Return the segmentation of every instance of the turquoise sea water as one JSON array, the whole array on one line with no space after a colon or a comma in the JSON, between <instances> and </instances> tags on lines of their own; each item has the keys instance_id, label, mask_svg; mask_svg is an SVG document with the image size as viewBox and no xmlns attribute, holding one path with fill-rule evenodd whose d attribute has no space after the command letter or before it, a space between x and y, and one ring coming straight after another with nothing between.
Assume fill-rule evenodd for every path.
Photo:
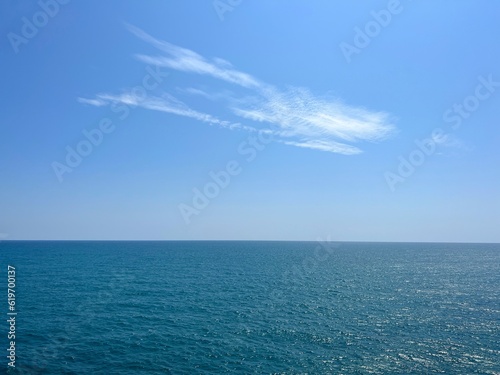
<instances>
[{"instance_id":1,"label":"turquoise sea water","mask_svg":"<svg viewBox=\"0 0 500 375\"><path fill-rule=\"evenodd\" d=\"M20 374L405 374L500 374L500 245L485 244L342 243L324 247L315 242L217 242L18 242L0 241L0 312L4 317L0 342L7 353L7 264L16 267L16 372ZM0 361L0 371L6 371L8 359L3 355Z\"/></svg>"}]
</instances>

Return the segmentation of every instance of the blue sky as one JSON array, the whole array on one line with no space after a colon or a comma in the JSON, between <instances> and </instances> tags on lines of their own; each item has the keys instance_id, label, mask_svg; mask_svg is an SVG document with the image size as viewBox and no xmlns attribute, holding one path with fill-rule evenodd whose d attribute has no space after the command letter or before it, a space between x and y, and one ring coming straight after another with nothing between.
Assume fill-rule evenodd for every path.
<instances>
[{"instance_id":1,"label":"blue sky","mask_svg":"<svg viewBox=\"0 0 500 375\"><path fill-rule=\"evenodd\" d=\"M0 6L2 81L2 110L0 114L0 236L9 239L247 239L314 240L320 237L341 241L417 241L500 242L499 155L500 52L498 45L500 3L492 1L368 1L354 5L349 2L317 1L148 1L45 1L7 1Z\"/></svg>"}]
</instances>

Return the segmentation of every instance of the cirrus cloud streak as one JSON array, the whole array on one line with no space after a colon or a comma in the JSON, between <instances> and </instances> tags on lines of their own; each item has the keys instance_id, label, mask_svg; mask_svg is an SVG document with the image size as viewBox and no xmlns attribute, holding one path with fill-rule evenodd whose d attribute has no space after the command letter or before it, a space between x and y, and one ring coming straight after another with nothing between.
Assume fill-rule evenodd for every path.
<instances>
[{"instance_id":1,"label":"cirrus cloud streak","mask_svg":"<svg viewBox=\"0 0 500 375\"><path fill-rule=\"evenodd\" d=\"M231 129L254 131L263 128L274 135L277 142L292 146L347 155L359 154L363 151L357 144L363 141L374 142L381 141L391 136L396 130L393 117L388 113L381 111L371 111L362 107L349 105L336 98L316 95L306 88L289 87L281 89L260 80L247 73L238 70L228 61L218 58L207 58L196 52L155 38L135 26L127 25L129 31L160 51L161 55L150 55L140 54L135 57L144 63L206 77L218 84L230 85L232 90L206 89L190 87L179 89L182 94L207 99L220 103L228 116L234 116L240 120L233 121L223 120L216 116L194 109L170 93L151 95L141 100L130 94L115 94L101 93L92 98L78 98L81 103L98 106L120 103L191 118L198 121ZM252 123L252 126L240 124L242 120ZM220 93L210 93L216 90Z\"/></svg>"}]
</instances>

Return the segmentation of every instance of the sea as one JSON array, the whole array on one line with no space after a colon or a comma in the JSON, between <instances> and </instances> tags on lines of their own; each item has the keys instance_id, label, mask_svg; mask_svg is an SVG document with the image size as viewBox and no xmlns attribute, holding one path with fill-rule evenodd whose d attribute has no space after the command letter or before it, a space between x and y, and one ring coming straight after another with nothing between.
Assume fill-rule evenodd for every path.
<instances>
[{"instance_id":1,"label":"sea","mask_svg":"<svg viewBox=\"0 0 500 375\"><path fill-rule=\"evenodd\" d=\"M1 241L0 246L0 313L3 317L0 332L0 373L19 374L418 374L500 374L500 244L492 244L238 241ZM8 339L13 322L15 339ZM9 358L14 341L14 362Z\"/></svg>"}]
</instances>

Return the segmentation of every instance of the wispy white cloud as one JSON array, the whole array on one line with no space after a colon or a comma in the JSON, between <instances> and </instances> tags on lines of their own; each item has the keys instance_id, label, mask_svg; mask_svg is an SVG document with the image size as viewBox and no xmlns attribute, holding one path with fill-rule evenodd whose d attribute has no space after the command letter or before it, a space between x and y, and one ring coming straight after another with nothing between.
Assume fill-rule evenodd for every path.
<instances>
[{"instance_id":1,"label":"wispy white cloud","mask_svg":"<svg viewBox=\"0 0 500 375\"><path fill-rule=\"evenodd\" d=\"M433 135L432 140L437 145L446 147L451 148L464 148L465 146L463 141L461 140L456 136L452 134L446 134L439 136Z\"/></svg>"},{"instance_id":2,"label":"wispy white cloud","mask_svg":"<svg viewBox=\"0 0 500 375\"><path fill-rule=\"evenodd\" d=\"M213 125L217 125L229 129L239 129L249 131L256 131L255 128L223 120L211 115L191 109L186 104L175 97L167 93L163 93L162 97L156 96L149 96L145 98L140 98L129 93L125 93L117 95L103 93L97 95L95 99L78 98L78 101L96 106L108 105L114 103L118 103L127 105L140 107L146 109L168 113L190 118Z\"/></svg>"},{"instance_id":3,"label":"wispy white cloud","mask_svg":"<svg viewBox=\"0 0 500 375\"><path fill-rule=\"evenodd\" d=\"M290 141L279 141L285 144L299 147L312 149L317 150L325 151L347 155L351 155L358 154L362 152L359 148L341 143L330 140L331 141L315 140L307 140L302 142Z\"/></svg>"},{"instance_id":4,"label":"wispy white cloud","mask_svg":"<svg viewBox=\"0 0 500 375\"><path fill-rule=\"evenodd\" d=\"M275 136L276 141L293 146L349 155L362 153L361 148L348 144L363 141L373 142L383 140L395 132L393 120L389 114L379 111L371 111L365 108L348 105L338 99L315 95L305 88L293 88L279 89L235 68L230 62L219 58L207 58L191 50L154 38L135 26L127 25L128 29L135 35L163 52L161 56L139 55L135 56L143 62L184 72L208 76L247 90L238 95L225 93L211 94L205 90L191 87L178 90L182 93L214 100L223 100L231 113L243 119L257 123L264 123ZM212 115L194 110L186 104L169 94L149 97L139 103L136 98L126 94L119 95L101 94L91 99L79 98L80 102L97 106L101 106L111 102L119 102L130 105L137 105L147 109L161 111L191 118L207 123L231 129L241 129L254 132L257 127L222 120Z\"/></svg>"},{"instance_id":5,"label":"wispy white cloud","mask_svg":"<svg viewBox=\"0 0 500 375\"><path fill-rule=\"evenodd\" d=\"M223 59L218 58L208 59L193 51L167 42L158 40L137 27L127 24L127 27L133 34L154 46L163 52L166 56L159 56L137 55L138 59L148 64L162 66L181 71L206 75L245 87L250 88L254 88L263 85L249 74L235 70L229 62Z\"/></svg>"},{"instance_id":6,"label":"wispy white cloud","mask_svg":"<svg viewBox=\"0 0 500 375\"><path fill-rule=\"evenodd\" d=\"M99 107L102 106L107 105L107 102L98 98L91 99L83 98L79 97L78 99L77 97L78 102L85 104L89 104L90 105Z\"/></svg>"},{"instance_id":7,"label":"wispy white cloud","mask_svg":"<svg viewBox=\"0 0 500 375\"><path fill-rule=\"evenodd\" d=\"M464 152L471 152L474 148L467 144L462 140L455 135L449 133L449 134L442 135L438 137L434 136L431 139L436 145L440 147L440 149L437 153L437 155L450 156L455 156L459 155Z\"/></svg>"},{"instance_id":8,"label":"wispy white cloud","mask_svg":"<svg viewBox=\"0 0 500 375\"><path fill-rule=\"evenodd\" d=\"M327 99L314 96L306 89L292 89L286 91L266 90L265 96L257 103L248 108L240 107L233 108L234 113L240 116L251 120L275 124L283 130L283 135L290 136L308 137L313 140L329 137L345 141L354 142L362 140L375 141L388 137L395 130L390 121L390 116L382 112L372 112L362 108L349 106L333 98Z\"/></svg>"},{"instance_id":9,"label":"wispy white cloud","mask_svg":"<svg viewBox=\"0 0 500 375\"><path fill-rule=\"evenodd\" d=\"M192 95L196 95L201 96L207 99L212 99L214 98L213 95L206 92L200 89L196 88L188 87L190 88L178 88L178 91Z\"/></svg>"},{"instance_id":10,"label":"wispy white cloud","mask_svg":"<svg viewBox=\"0 0 500 375\"><path fill-rule=\"evenodd\" d=\"M227 89L215 91L208 90L205 88L185 87L187 88L177 87L176 92L193 96L197 96L202 97L209 100L213 102L218 101L231 102L235 104L239 102L239 100L234 91L228 90Z\"/></svg>"}]
</instances>

